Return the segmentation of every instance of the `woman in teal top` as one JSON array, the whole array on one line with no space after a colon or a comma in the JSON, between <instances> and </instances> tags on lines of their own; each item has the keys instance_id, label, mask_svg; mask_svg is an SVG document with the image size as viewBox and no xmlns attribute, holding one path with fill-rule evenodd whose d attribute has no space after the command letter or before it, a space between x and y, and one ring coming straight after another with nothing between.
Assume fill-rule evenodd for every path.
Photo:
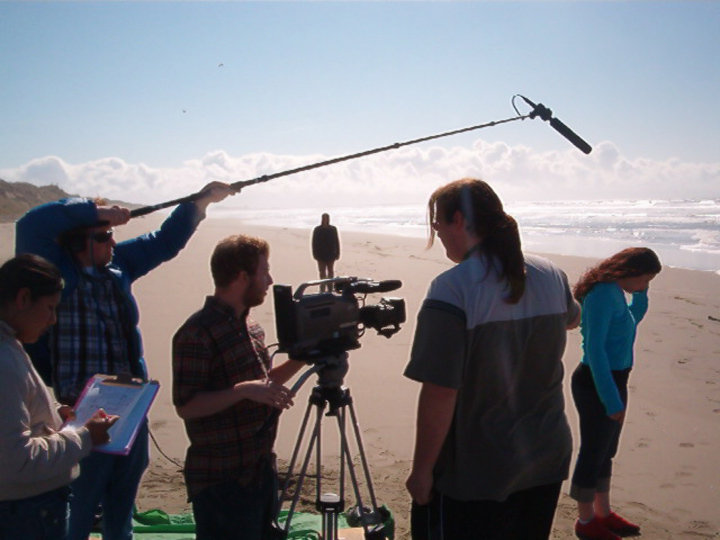
<instances>
[{"instance_id":1,"label":"woman in teal top","mask_svg":"<svg viewBox=\"0 0 720 540\"><path fill-rule=\"evenodd\" d=\"M627 406L627 384L633 361L633 348L637 326L647 312L649 283L662 268L656 254L648 248L628 248L602 261L587 271L574 287L574 296L582 305L581 332L583 339L583 352L581 363L572 375L572 391L580 422L581 445L571 484L570 496L577 501L579 517L575 526L576 535L583 539L613 540L623 536L639 535L639 528L611 511L609 496L612 460L616 453ZM626 293L631 295L631 301L627 302Z\"/></svg>"}]
</instances>

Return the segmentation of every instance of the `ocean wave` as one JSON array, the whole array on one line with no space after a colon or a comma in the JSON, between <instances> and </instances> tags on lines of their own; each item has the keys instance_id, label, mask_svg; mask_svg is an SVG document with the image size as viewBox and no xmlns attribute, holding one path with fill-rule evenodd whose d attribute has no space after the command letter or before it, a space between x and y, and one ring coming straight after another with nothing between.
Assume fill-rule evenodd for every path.
<instances>
[{"instance_id":1,"label":"ocean wave","mask_svg":"<svg viewBox=\"0 0 720 540\"><path fill-rule=\"evenodd\" d=\"M506 211L518 220L525 245L533 249L541 248L550 253L575 255L606 256L628 245L646 245L656 250L667 264L684 268L720 271L720 199L697 200L606 200L519 202L506 205ZM329 208L267 209L228 209L224 212L254 224L309 229L317 225L323 212L331 213L331 222L341 230L421 237L427 236L426 208L422 205L387 205L383 206L352 206Z\"/></svg>"}]
</instances>

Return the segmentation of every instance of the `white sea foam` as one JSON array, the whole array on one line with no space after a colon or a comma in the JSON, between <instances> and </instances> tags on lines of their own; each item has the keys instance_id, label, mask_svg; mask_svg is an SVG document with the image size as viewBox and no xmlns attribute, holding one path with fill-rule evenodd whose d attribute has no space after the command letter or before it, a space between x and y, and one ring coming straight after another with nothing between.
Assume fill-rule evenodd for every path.
<instances>
[{"instance_id":1,"label":"white sea foam","mask_svg":"<svg viewBox=\"0 0 720 540\"><path fill-rule=\"evenodd\" d=\"M665 200L551 201L519 203L506 203L506 211L515 217L520 225L524 247L529 251L597 257L607 256L622 248L634 245L645 245L657 251L664 264L676 267L720 272L720 199L707 200ZM422 237L427 235L426 208L422 205L388 206L281 209L225 209L226 214L241 217L249 223L308 229L318 224L320 214L326 211L331 214L331 220L340 230Z\"/></svg>"}]
</instances>

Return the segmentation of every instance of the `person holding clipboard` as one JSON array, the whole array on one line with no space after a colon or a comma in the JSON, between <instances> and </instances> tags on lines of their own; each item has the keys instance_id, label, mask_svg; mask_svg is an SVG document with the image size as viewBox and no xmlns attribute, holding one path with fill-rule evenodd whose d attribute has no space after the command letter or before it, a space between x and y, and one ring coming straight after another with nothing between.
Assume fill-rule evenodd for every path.
<instances>
[{"instance_id":1,"label":"person holding clipboard","mask_svg":"<svg viewBox=\"0 0 720 540\"><path fill-rule=\"evenodd\" d=\"M89 454L93 446L109 442L108 430L118 418L97 410L84 424L77 427L63 426L63 417L70 414L69 408L60 410L22 347L22 343L34 343L55 321L55 309L60 299L63 283L59 270L43 258L31 254L10 259L0 267L0 378L3 382L3 390L0 394L0 492L0 538L23 538L64 540L67 535L69 484L78 474L78 462Z\"/></svg>"}]
</instances>

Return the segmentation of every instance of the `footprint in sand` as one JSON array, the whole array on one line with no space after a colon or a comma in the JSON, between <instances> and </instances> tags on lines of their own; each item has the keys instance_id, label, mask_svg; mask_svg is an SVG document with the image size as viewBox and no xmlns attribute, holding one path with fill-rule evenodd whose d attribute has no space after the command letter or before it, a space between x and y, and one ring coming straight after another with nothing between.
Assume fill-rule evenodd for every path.
<instances>
[{"instance_id":1,"label":"footprint in sand","mask_svg":"<svg viewBox=\"0 0 720 540\"><path fill-rule=\"evenodd\" d=\"M645 448L649 447L649 443L650 443L649 439L643 439L645 438L641 439L640 439L637 445L637 447L641 448Z\"/></svg>"},{"instance_id":2,"label":"footprint in sand","mask_svg":"<svg viewBox=\"0 0 720 540\"><path fill-rule=\"evenodd\" d=\"M683 532L687 537L708 538L716 538L716 535L713 531L712 525L707 522L703 521L699 521L695 520L690 522L690 529Z\"/></svg>"},{"instance_id":3,"label":"footprint in sand","mask_svg":"<svg viewBox=\"0 0 720 540\"><path fill-rule=\"evenodd\" d=\"M629 501L625 504L629 507L633 507L636 512L649 512L649 508L646 504L636 501Z\"/></svg>"}]
</instances>

